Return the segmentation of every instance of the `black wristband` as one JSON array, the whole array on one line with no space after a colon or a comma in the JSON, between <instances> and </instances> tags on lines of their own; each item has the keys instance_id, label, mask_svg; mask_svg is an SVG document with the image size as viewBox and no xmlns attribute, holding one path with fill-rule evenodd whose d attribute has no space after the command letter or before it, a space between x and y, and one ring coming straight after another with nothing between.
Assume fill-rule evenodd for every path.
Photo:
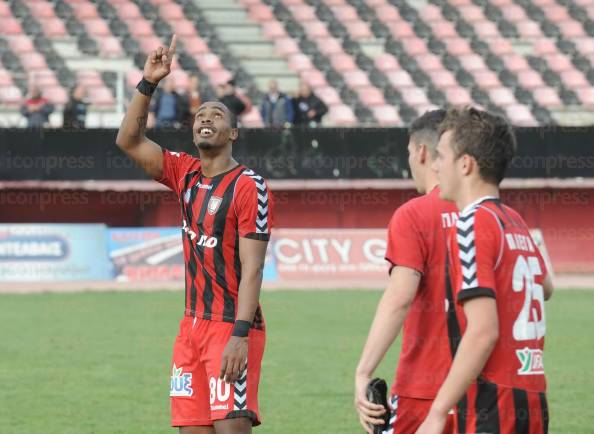
<instances>
[{"instance_id":1,"label":"black wristband","mask_svg":"<svg viewBox=\"0 0 594 434\"><path fill-rule=\"evenodd\" d=\"M234 324L233 333L232 331L232 336L239 337L247 337L251 324L249 321L241 320L236 320Z\"/></svg>"},{"instance_id":2,"label":"black wristband","mask_svg":"<svg viewBox=\"0 0 594 434\"><path fill-rule=\"evenodd\" d=\"M147 96L152 96L152 95L157 87L157 85L159 84L150 82L143 77L139 83L137 84L136 89L141 93Z\"/></svg>"}]
</instances>

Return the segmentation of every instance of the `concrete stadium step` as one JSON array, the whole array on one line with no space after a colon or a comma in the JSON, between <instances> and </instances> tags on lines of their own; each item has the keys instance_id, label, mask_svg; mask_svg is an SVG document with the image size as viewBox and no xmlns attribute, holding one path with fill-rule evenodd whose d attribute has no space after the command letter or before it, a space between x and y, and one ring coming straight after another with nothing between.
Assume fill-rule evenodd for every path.
<instances>
[{"instance_id":1,"label":"concrete stadium step","mask_svg":"<svg viewBox=\"0 0 594 434\"><path fill-rule=\"evenodd\" d=\"M220 25L242 25L249 21L247 13L241 9L209 9L203 8L203 12L206 19L215 26Z\"/></svg>"},{"instance_id":2,"label":"concrete stadium step","mask_svg":"<svg viewBox=\"0 0 594 434\"><path fill-rule=\"evenodd\" d=\"M233 0L199 0L195 2L198 7L203 10L212 9L228 9L237 10L238 6L237 2Z\"/></svg>"},{"instance_id":3,"label":"concrete stadium step","mask_svg":"<svg viewBox=\"0 0 594 434\"><path fill-rule=\"evenodd\" d=\"M233 55L239 59L276 59L276 55L274 47L271 43L264 42L262 43L235 43L229 44L229 48Z\"/></svg>"},{"instance_id":4,"label":"concrete stadium step","mask_svg":"<svg viewBox=\"0 0 594 434\"><path fill-rule=\"evenodd\" d=\"M241 25L232 25L234 26L222 25L218 26L219 34L220 39L226 42L234 42L247 43L251 42L260 43L264 41L260 28L254 24L243 24Z\"/></svg>"},{"instance_id":5,"label":"concrete stadium step","mask_svg":"<svg viewBox=\"0 0 594 434\"><path fill-rule=\"evenodd\" d=\"M247 71L249 73L253 75L293 75L292 71L288 67L284 60L270 59L242 59L242 64Z\"/></svg>"},{"instance_id":6,"label":"concrete stadium step","mask_svg":"<svg viewBox=\"0 0 594 434\"><path fill-rule=\"evenodd\" d=\"M594 109L590 109L583 107L565 107L561 109L551 110L551 117L560 125L578 126L581 127L594 125Z\"/></svg>"}]
</instances>

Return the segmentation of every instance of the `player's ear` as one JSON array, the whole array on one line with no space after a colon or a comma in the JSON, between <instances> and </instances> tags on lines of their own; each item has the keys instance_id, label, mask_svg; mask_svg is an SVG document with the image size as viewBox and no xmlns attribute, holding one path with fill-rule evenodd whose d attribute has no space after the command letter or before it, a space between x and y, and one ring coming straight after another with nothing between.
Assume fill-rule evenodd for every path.
<instances>
[{"instance_id":1,"label":"player's ear","mask_svg":"<svg viewBox=\"0 0 594 434\"><path fill-rule=\"evenodd\" d=\"M421 164L425 164L428 154L428 149L426 145L424 144L420 144L419 147L419 161Z\"/></svg>"},{"instance_id":2,"label":"player's ear","mask_svg":"<svg viewBox=\"0 0 594 434\"><path fill-rule=\"evenodd\" d=\"M238 128L232 128L230 132L230 140L234 142L235 141L237 140L238 136L238 132L239 132Z\"/></svg>"},{"instance_id":3,"label":"player's ear","mask_svg":"<svg viewBox=\"0 0 594 434\"><path fill-rule=\"evenodd\" d=\"M475 159L469 155L467 154L463 154L460 160L461 162L461 167L463 175L466 176L470 175L472 172L476 163Z\"/></svg>"}]
</instances>

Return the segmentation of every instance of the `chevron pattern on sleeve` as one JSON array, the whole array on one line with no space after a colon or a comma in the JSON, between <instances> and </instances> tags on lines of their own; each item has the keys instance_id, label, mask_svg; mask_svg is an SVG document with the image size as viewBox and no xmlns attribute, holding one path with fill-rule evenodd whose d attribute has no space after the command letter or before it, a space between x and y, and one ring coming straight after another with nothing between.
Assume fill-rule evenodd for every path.
<instances>
[{"instance_id":1,"label":"chevron pattern on sleeve","mask_svg":"<svg viewBox=\"0 0 594 434\"><path fill-rule=\"evenodd\" d=\"M241 377L235 381L234 386L234 411L245 410L247 406L247 364Z\"/></svg>"},{"instance_id":2,"label":"chevron pattern on sleeve","mask_svg":"<svg viewBox=\"0 0 594 434\"><path fill-rule=\"evenodd\" d=\"M457 233L456 233L459 252L459 257L461 265L462 279L462 290L477 287L478 285L476 258L475 238L474 227L474 221L476 208L472 208L468 213L459 216L456 225Z\"/></svg>"},{"instance_id":3,"label":"chevron pattern on sleeve","mask_svg":"<svg viewBox=\"0 0 594 434\"><path fill-rule=\"evenodd\" d=\"M263 178L255 173L251 169L247 169L242 173L254 180L257 189L258 209L255 225L256 227L256 233L268 233L268 192L266 184Z\"/></svg>"},{"instance_id":4,"label":"chevron pattern on sleeve","mask_svg":"<svg viewBox=\"0 0 594 434\"><path fill-rule=\"evenodd\" d=\"M397 395L393 395L390 399L389 404L390 409L391 409L389 422L386 430L384 430L382 434L393 434L394 432L394 423L395 423L397 419L397 415L398 401L399 397Z\"/></svg>"}]
</instances>

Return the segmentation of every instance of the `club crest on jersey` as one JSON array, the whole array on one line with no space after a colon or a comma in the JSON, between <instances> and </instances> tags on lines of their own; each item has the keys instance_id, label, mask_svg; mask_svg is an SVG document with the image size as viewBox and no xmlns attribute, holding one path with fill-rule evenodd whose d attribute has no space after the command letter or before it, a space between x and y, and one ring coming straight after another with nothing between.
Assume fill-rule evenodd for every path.
<instances>
[{"instance_id":1,"label":"club crest on jersey","mask_svg":"<svg viewBox=\"0 0 594 434\"><path fill-rule=\"evenodd\" d=\"M222 198L217 196L212 196L209 201L208 204L207 208L208 212L210 215L214 215L216 213L220 206L222 202Z\"/></svg>"},{"instance_id":2,"label":"club crest on jersey","mask_svg":"<svg viewBox=\"0 0 594 434\"><path fill-rule=\"evenodd\" d=\"M544 375L543 354L542 350L538 349L531 349L527 347L521 350L516 350L516 354L520 362L521 366L516 373L519 375Z\"/></svg>"},{"instance_id":3,"label":"club crest on jersey","mask_svg":"<svg viewBox=\"0 0 594 434\"><path fill-rule=\"evenodd\" d=\"M170 387L170 397L190 397L193 395L192 382L192 373L182 373L183 367L177 368L175 364L173 364Z\"/></svg>"}]
</instances>

